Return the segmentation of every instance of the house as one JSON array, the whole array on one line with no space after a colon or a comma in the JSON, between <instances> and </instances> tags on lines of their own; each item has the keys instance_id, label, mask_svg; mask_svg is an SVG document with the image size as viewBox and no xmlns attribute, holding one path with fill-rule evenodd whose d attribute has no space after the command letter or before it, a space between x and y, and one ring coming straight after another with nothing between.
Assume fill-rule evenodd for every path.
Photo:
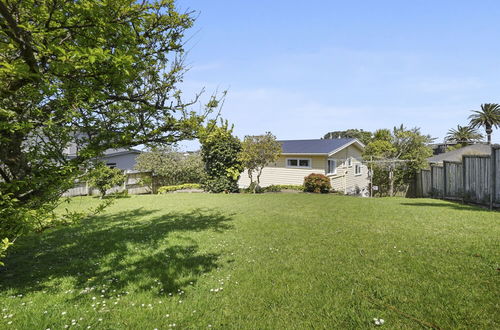
<instances>
[{"instance_id":1,"label":"house","mask_svg":"<svg viewBox=\"0 0 500 330\"><path fill-rule=\"evenodd\" d=\"M362 153L364 149L364 145L356 139L351 138L296 140L281 140L282 152L278 160L264 168L260 179L261 187L272 185L302 185L306 176L312 173L324 174L330 178L333 189L348 194L357 194L367 190L369 182L368 169L362 162ZM239 186L244 189L250 185L250 180L245 170L239 180Z\"/></svg>"},{"instance_id":2,"label":"house","mask_svg":"<svg viewBox=\"0 0 500 330\"><path fill-rule=\"evenodd\" d=\"M117 168L123 170L130 171L134 169L136 162L136 157L143 152L132 148L128 149L122 148L117 149L109 149L105 150L102 156L98 160L104 163L108 166L112 168ZM66 153L69 158L76 156L77 150L76 146L72 145L66 149Z\"/></svg>"},{"instance_id":3,"label":"house","mask_svg":"<svg viewBox=\"0 0 500 330\"><path fill-rule=\"evenodd\" d=\"M431 164L438 164L442 165L443 161L458 162L462 162L462 156L467 155L491 155L491 145L485 144L475 144L467 146L461 148L450 151L432 156L426 160Z\"/></svg>"}]
</instances>

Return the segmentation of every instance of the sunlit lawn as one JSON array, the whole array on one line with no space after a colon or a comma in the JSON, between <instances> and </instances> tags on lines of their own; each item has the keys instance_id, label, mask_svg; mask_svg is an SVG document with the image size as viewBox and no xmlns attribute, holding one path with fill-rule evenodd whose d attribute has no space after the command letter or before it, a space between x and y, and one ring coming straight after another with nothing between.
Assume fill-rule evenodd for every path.
<instances>
[{"instance_id":1,"label":"sunlit lawn","mask_svg":"<svg viewBox=\"0 0 500 330\"><path fill-rule=\"evenodd\" d=\"M500 213L430 199L367 199L325 195L293 194L232 195L192 194L169 194L158 196L136 196L120 199L103 214L69 227L61 227L19 239L6 261L7 267L0 272L0 328L34 329L91 328L116 329L215 328L275 329L312 328L374 328L373 318L383 318L385 322L382 328L500 328L500 244ZM70 207L76 209L98 204L97 198L74 198Z\"/></svg>"}]
</instances>

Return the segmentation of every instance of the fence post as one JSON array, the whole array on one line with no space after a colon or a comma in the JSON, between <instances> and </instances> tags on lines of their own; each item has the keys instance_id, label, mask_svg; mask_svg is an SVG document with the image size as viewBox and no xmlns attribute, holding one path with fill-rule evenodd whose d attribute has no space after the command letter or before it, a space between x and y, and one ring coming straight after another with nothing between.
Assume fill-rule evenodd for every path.
<instances>
[{"instance_id":1,"label":"fence post","mask_svg":"<svg viewBox=\"0 0 500 330\"><path fill-rule=\"evenodd\" d=\"M447 187L446 189L447 183L447 177L446 173L447 163L446 161L443 161L443 199L446 199L447 193Z\"/></svg>"},{"instance_id":2,"label":"fence post","mask_svg":"<svg viewBox=\"0 0 500 330\"><path fill-rule=\"evenodd\" d=\"M434 188L434 171L433 169L434 165L431 165L430 168L431 179L431 183L430 185L431 191L430 193L431 197L434 197L435 192L433 186Z\"/></svg>"},{"instance_id":3,"label":"fence post","mask_svg":"<svg viewBox=\"0 0 500 330\"><path fill-rule=\"evenodd\" d=\"M466 157L464 156L462 156L462 178L463 182L462 183L463 187L462 192L462 202L464 202L464 204L466 200L465 196L466 198Z\"/></svg>"},{"instance_id":4,"label":"fence post","mask_svg":"<svg viewBox=\"0 0 500 330\"><path fill-rule=\"evenodd\" d=\"M495 146L491 146L491 155L490 159L491 159L490 173L491 177L490 182L490 210L492 210L493 209L493 205L495 201L496 195L496 183L497 177L496 172L496 150L497 150Z\"/></svg>"}]
</instances>

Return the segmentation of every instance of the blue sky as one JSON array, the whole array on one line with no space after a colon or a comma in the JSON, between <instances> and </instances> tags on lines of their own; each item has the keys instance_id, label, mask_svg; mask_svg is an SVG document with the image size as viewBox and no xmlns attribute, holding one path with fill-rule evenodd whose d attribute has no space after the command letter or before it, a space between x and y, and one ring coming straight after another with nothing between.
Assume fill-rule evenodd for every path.
<instances>
[{"instance_id":1,"label":"blue sky","mask_svg":"<svg viewBox=\"0 0 500 330\"><path fill-rule=\"evenodd\" d=\"M185 76L184 89L187 96L205 86L208 93L217 90L229 90L222 115L235 125L235 133L239 136L261 134L269 130L280 139L304 139L319 138L328 131L355 128L374 130L378 128L391 128L402 123L410 127L418 126L425 133L442 140L448 129L466 123L470 110L479 108L481 103L500 103L500 1L401 1L371 0L345 1L270 1L182 0L178 2L178 8L196 10L199 16L193 28L187 34L187 63L191 68ZM500 143L500 129L494 132L493 140ZM193 148L194 144L186 144L187 148Z\"/></svg>"}]
</instances>

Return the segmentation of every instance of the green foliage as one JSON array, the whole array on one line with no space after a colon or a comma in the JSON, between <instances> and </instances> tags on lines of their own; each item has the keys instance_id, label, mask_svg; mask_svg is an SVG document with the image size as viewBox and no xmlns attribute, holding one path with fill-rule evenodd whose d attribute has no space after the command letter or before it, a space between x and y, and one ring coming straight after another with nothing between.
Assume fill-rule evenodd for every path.
<instances>
[{"instance_id":1,"label":"green foliage","mask_svg":"<svg viewBox=\"0 0 500 330\"><path fill-rule=\"evenodd\" d=\"M242 147L239 139L232 135L233 127L230 127L227 121L218 126L215 121L210 121L207 126L200 131L199 138L201 145L201 156L205 165L205 177L203 183L204 188L208 191L217 193L224 192L238 192L238 178L243 169L241 162L238 157Z\"/></svg>"},{"instance_id":2,"label":"green foliage","mask_svg":"<svg viewBox=\"0 0 500 330\"><path fill-rule=\"evenodd\" d=\"M194 153L186 154L178 151L171 147L164 147L162 148L155 148L148 152L141 153L136 159L136 169L142 171L149 171L153 173L159 185L177 185L187 183L201 183L204 176L204 165L200 153Z\"/></svg>"},{"instance_id":3,"label":"green foliage","mask_svg":"<svg viewBox=\"0 0 500 330\"><path fill-rule=\"evenodd\" d=\"M102 198L106 195L106 191L116 186L119 186L123 184L125 180L125 176L120 169L115 168L111 168L107 166L103 163L99 163L84 176L90 186L99 190Z\"/></svg>"},{"instance_id":4,"label":"green foliage","mask_svg":"<svg viewBox=\"0 0 500 330\"><path fill-rule=\"evenodd\" d=\"M326 133L323 137L323 139L347 138L354 138L358 140L365 145L367 145L372 139L372 133L368 131L365 131L361 129L347 129L349 130L341 131L334 131Z\"/></svg>"},{"instance_id":5,"label":"green foliage","mask_svg":"<svg viewBox=\"0 0 500 330\"><path fill-rule=\"evenodd\" d=\"M284 190L291 190L304 191L304 186L302 185L271 185L264 188L263 187L264 192L280 192Z\"/></svg>"},{"instance_id":6,"label":"green foliage","mask_svg":"<svg viewBox=\"0 0 500 330\"><path fill-rule=\"evenodd\" d=\"M491 135L493 131L493 128L500 128L500 105L496 104L491 104L487 103L485 104L481 104L481 110L472 110L473 114L469 116L470 121L469 125L473 128L484 127L487 135L488 143L491 144Z\"/></svg>"},{"instance_id":7,"label":"green foliage","mask_svg":"<svg viewBox=\"0 0 500 330\"><path fill-rule=\"evenodd\" d=\"M331 189L331 184L330 179L326 176L322 174L317 174L313 173L308 175L308 176L304 178L304 191L308 192L321 193L328 193Z\"/></svg>"},{"instance_id":8,"label":"green foliage","mask_svg":"<svg viewBox=\"0 0 500 330\"><path fill-rule=\"evenodd\" d=\"M370 162L369 165L372 170L372 179L373 185L379 186L378 195L388 195L392 196L396 191L405 192L413 181L418 170L427 167L427 158L432 156L432 149L427 145L434 140L428 135L422 135L419 128L406 129L402 124L400 127L394 127L392 131L385 129L377 130L374 134L373 141L366 146L363 157L366 160Z\"/></svg>"},{"instance_id":9,"label":"green foliage","mask_svg":"<svg viewBox=\"0 0 500 330\"><path fill-rule=\"evenodd\" d=\"M201 189L202 187L202 185L197 183L186 183L184 184L167 186L163 186L158 189L158 194L163 194L175 191L189 189Z\"/></svg>"},{"instance_id":10,"label":"green foliage","mask_svg":"<svg viewBox=\"0 0 500 330\"><path fill-rule=\"evenodd\" d=\"M239 155L239 159L242 165L246 170L251 183L250 185L255 193L260 189L260 178L263 168L269 164L276 161L279 157L281 153L281 144L277 141L275 136L267 131L265 135L251 136L245 136L245 137L242 143L242 149ZM254 174L256 174L255 181L254 180Z\"/></svg>"},{"instance_id":11,"label":"green foliage","mask_svg":"<svg viewBox=\"0 0 500 330\"><path fill-rule=\"evenodd\" d=\"M195 22L192 12L179 13L173 0L132 1L128 0L98 1L92 0L68 1L64 0L0 1L0 193L16 203L22 214L10 222L32 219L31 213L42 214L57 202L62 193L70 187L91 159L97 158L107 149L154 143L170 143L195 137L199 126L218 103L214 97L203 114L191 111L189 107L196 99L185 102L177 85L181 81L184 71L184 33ZM66 156L66 147L78 145L78 155L70 158ZM11 209L5 198L0 198L0 209ZM0 237L8 235L0 232Z\"/></svg>"}]
</instances>

